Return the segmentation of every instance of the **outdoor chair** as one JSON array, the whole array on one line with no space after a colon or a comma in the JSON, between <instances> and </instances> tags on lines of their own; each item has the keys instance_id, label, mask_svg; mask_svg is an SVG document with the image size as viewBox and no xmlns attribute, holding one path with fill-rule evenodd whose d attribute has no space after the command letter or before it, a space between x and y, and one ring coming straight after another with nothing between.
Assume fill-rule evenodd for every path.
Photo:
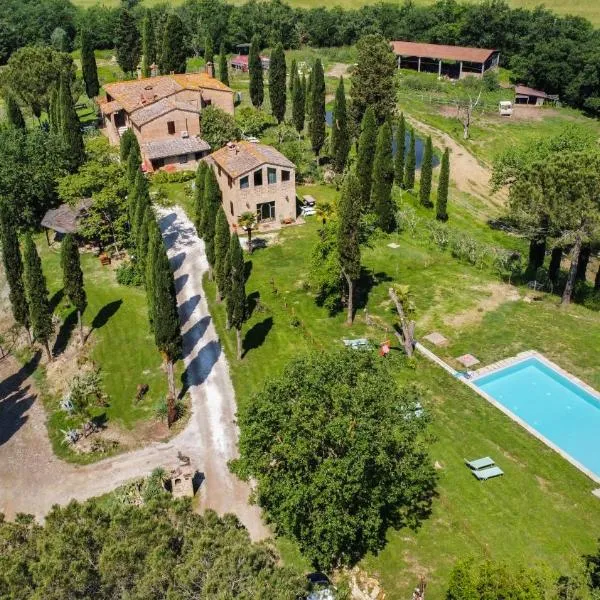
<instances>
[{"instance_id":1,"label":"outdoor chair","mask_svg":"<svg viewBox=\"0 0 600 600\"><path fill-rule=\"evenodd\" d=\"M485 457L470 461L464 459L465 463L470 469L474 470L478 470L494 466L496 462L489 457Z\"/></svg>"},{"instance_id":2,"label":"outdoor chair","mask_svg":"<svg viewBox=\"0 0 600 600\"><path fill-rule=\"evenodd\" d=\"M491 467L478 470L472 470L473 475L480 481L484 481L504 474L502 470L496 466Z\"/></svg>"}]
</instances>

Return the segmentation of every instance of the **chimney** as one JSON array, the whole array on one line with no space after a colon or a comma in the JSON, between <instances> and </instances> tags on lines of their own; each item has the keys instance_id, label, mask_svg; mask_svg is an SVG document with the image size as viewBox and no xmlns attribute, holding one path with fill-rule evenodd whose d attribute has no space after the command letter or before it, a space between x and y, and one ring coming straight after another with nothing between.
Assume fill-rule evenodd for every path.
<instances>
[{"instance_id":1,"label":"chimney","mask_svg":"<svg viewBox=\"0 0 600 600\"><path fill-rule=\"evenodd\" d=\"M214 64L210 61L206 63L205 68L205 73L210 77L214 77Z\"/></svg>"}]
</instances>

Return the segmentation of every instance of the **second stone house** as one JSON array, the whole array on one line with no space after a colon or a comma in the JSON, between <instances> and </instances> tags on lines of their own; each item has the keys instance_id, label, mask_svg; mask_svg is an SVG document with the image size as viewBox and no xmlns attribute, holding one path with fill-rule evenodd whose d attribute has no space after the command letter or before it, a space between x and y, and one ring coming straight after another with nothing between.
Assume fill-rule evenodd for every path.
<instances>
[{"instance_id":1,"label":"second stone house","mask_svg":"<svg viewBox=\"0 0 600 600\"><path fill-rule=\"evenodd\" d=\"M231 143L211 154L206 159L209 164L213 165L222 194L224 210L231 226L236 227L240 216L247 211L255 214L260 228L273 227L294 222L297 216L296 187L295 182L295 165L275 148L267 145L245 141Z\"/></svg>"}]
</instances>

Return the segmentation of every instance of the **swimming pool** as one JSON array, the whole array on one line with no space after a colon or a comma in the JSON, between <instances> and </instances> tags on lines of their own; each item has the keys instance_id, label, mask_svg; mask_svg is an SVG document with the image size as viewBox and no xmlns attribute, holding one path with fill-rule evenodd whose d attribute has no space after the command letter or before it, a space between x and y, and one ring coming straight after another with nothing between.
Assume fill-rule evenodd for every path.
<instances>
[{"instance_id":1,"label":"swimming pool","mask_svg":"<svg viewBox=\"0 0 600 600\"><path fill-rule=\"evenodd\" d=\"M510 365L480 376L475 376L469 383L507 414L519 422L531 432L596 481L600 483L600 394L575 382L557 367L542 357L530 356Z\"/></svg>"}]
</instances>

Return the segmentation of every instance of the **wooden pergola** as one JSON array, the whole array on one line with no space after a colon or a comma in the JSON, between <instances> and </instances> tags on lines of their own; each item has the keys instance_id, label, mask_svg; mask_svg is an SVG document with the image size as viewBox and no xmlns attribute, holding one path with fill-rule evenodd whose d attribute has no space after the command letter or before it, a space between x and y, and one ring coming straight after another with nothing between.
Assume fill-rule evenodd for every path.
<instances>
[{"instance_id":1,"label":"wooden pergola","mask_svg":"<svg viewBox=\"0 0 600 600\"><path fill-rule=\"evenodd\" d=\"M46 238L49 246L50 242L48 231L52 230L61 235L78 233L79 228L82 220L86 215L88 210L93 202L91 198L86 198L80 200L75 206L68 204L63 204L56 208L47 211L42 220L41 225L45 228Z\"/></svg>"}]
</instances>

